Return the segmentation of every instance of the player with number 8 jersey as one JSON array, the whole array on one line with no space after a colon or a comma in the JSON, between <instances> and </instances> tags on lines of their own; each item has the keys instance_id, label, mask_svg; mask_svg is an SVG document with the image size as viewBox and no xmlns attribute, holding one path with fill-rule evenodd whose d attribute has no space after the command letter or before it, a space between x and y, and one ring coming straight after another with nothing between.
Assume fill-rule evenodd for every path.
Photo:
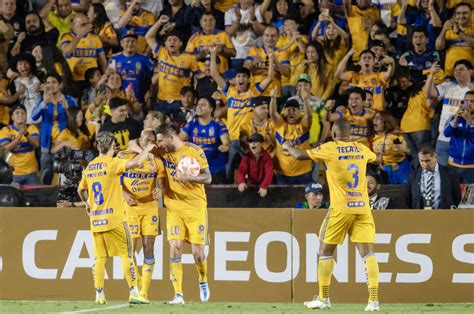
<instances>
[{"instance_id":1,"label":"player with number 8 jersey","mask_svg":"<svg viewBox=\"0 0 474 314\"><path fill-rule=\"evenodd\" d=\"M114 135L109 132L102 132L97 135L96 141L100 155L91 161L83 172L83 176L79 184L78 193L85 205L90 219L90 227L92 232L93 240L95 261L93 267L94 282L96 290L96 302L100 304L106 304L104 288L105 264L108 256L121 256L123 271L130 289L130 303L135 304L150 303L140 296L137 285L137 272L133 257L133 246L129 229L126 221L124 207L122 199L122 189L120 185L120 177L125 171L141 164L155 146L150 144L135 158L128 160L121 160L113 157L115 148L115 142Z\"/></svg>"},{"instance_id":2,"label":"player with number 8 jersey","mask_svg":"<svg viewBox=\"0 0 474 314\"><path fill-rule=\"evenodd\" d=\"M355 243L365 264L369 291L369 301L365 311L379 311L378 296L378 282L379 270L374 251L375 235L375 226L369 204L366 177L367 164L376 161L376 155L366 146L361 143L350 140L351 132L351 124L343 120L339 120L333 124L332 135L334 141L323 144L318 147L305 151L293 147L291 143L286 142L282 145L283 149L288 151L292 157L302 160L311 159L315 161L323 161L326 171L330 195L331 205L320 229L319 238L320 242L318 268L319 295L315 300L305 302L306 307L313 309L325 309L330 308L329 293L330 282L334 266L334 251L337 245L343 243L345 236L349 233L350 240Z\"/></svg>"}]
</instances>

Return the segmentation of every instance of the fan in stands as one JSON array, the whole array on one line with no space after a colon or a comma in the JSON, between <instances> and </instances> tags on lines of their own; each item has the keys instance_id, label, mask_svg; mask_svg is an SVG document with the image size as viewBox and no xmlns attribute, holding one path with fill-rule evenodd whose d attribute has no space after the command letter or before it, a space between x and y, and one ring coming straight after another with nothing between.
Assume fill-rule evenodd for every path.
<instances>
[{"instance_id":1,"label":"fan in stands","mask_svg":"<svg viewBox=\"0 0 474 314\"><path fill-rule=\"evenodd\" d=\"M178 171L182 172L183 173L194 177L200 174L200 166L198 162L195 158L185 157L179 162L178 167Z\"/></svg>"}]
</instances>

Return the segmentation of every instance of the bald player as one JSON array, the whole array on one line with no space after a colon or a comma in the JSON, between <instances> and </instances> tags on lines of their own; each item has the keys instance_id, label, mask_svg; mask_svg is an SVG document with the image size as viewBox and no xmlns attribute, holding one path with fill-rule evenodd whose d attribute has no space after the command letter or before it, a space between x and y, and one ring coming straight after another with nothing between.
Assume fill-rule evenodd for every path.
<instances>
[{"instance_id":1,"label":"bald player","mask_svg":"<svg viewBox=\"0 0 474 314\"><path fill-rule=\"evenodd\" d=\"M333 254L338 244L342 244L347 233L355 244L365 264L368 281L369 301L365 311L379 311L378 293L379 269L374 252L375 234L375 224L370 210L366 179L366 173L367 163L375 162L376 156L371 150L361 143L350 140L351 132L351 126L349 122L340 119L332 126L332 136L334 140L310 150L302 150L295 148L293 143L287 141L281 146L294 158L301 160L311 159L317 162L322 161L325 166L330 194L331 206L321 227L319 236L320 242L318 266L319 295L315 299L304 303L307 308L314 309L329 309L331 305L329 297L329 288L334 266L334 259Z\"/></svg>"}]
</instances>

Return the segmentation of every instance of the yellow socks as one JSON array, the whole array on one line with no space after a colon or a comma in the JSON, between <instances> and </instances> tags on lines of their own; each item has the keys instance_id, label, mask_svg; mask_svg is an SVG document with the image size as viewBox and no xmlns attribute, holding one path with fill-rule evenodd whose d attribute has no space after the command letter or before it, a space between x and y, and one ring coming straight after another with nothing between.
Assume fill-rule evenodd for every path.
<instances>
[{"instance_id":1,"label":"yellow socks","mask_svg":"<svg viewBox=\"0 0 474 314\"><path fill-rule=\"evenodd\" d=\"M136 287L138 286L137 277L137 271L136 266L132 257L126 256L122 256L122 269L127 282L130 288L131 287Z\"/></svg>"},{"instance_id":2,"label":"yellow socks","mask_svg":"<svg viewBox=\"0 0 474 314\"><path fill-rule=\"evenodd\" d=\"M319 294L319 298L329 298L329 288L334 267L334 258L331 256L320 256L318 263L318 272Z\"/></svg>"},{"instance_id":3,"label":"yellow socks","mask_svg":"<svg viewBox=\"0 0 474 314\"><path fill-rule=\"evenodd\" d=\"M196 267L199 277L199 282L207 282L207 260L205 260L201 262L195 262Z\"/></svg>"},{"instance_id":4,"label":"yellow socks","mask_svg":"<svg viewBox=\"0 0 474 314\"><path fill-rule=\"evenodd\" d=\"M175 292L175 296L177 294L183 295L182 286L182 282L183 272L181 259L180 257L178 258L170 258L170 269L172 280L173 287Z\"/></svg>"},{"instance_id":5,"label":"yellow socks","mask_svg":"<svg viewBox=\"0 0 474 314\"><path fill-rule=\"evenodd\" d=\"M101 290L98 292L102 291L104 287L105 267L106 262L107 258L105 257L96 257L95 260L92 270L93 270L94 285L95 285L96 290Z\"/></svg>"},{"instance_id":6,"label":"yellow socks","mask_svg":"<svg viewBox=\"0 0 474 314\"><path fill-rule=\"evenodd\" d=\"M365 268L369 293L369 301L378 301L378 297L379 275L379 269L377 261L375 255L368 255L364 257Z\"/></svg>"},{"instance_id":7,"label":"yellow socks","mask_svg":"<svg viewBox=\"0 0 474 314\"><path fill-rule=\"evenodd\" d=\"M148 298L148 293L149 287L151 283L155 262L154 256L150 256L152 257L145 257L144 260L144 264L142 267L142 274L141 287L140 294L145 297Z\"/></svg>"}]
</instances>

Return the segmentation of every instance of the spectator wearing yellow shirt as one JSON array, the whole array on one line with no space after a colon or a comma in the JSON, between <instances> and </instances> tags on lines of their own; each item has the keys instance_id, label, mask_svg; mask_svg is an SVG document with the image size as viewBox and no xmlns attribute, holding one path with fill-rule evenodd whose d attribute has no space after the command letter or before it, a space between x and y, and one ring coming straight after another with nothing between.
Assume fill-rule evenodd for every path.
<instances>
[{"instance_id":1,"label":"spectator wearing yellow shirt","mask_svg":"<svg viewBox=\"0 0 474 314\"><path fill-rule=\"evenodd\" d=\"M334 76L333 72L331 72L330 65L327 61L323 48L319 42L313 42L306 48L306 59L297 66L292 75L292 84L297 86L297 78L303 74L307 74L311 79L311 93L324 101L330 98L334 91L337 82Z\"/></svg>"},{"instance_id":2,"label":"spectator wearing yellow shirt","mask_svg":"<svg viewBox=\"0 0 474 314\"><path fill-rule=\"evenodd\" d=\"M12 124L0 130L0 144L13 154L8 163L14 168L13 177L14 182L23 185L38 185L41 184L37 175L38 167L34 151L39 145L39 130L35 125L26 125L27 115L25 107L21 105L17 105L12 108Z\"/></svg>"},{"instance_id":3,"label":"spectator wearing yellow shirt","mask_svg":"<svg viewBox=\"0 0 474 314\"><path fill-rule=\"evenodd\" d=\"M335 23L333 18L329 15L324 14L320 14L318 22L312 32L311 37L313 41L317 41L321 44L327 61L326 70L329 77L333 77L337 66L347 52L349 45L349 37L345 30L343 29ZM323 36L317 36L321 27L321 23L326 23Z\"/></svg>"},{"instance_id":4,"label":"spectator wearing yellow shirt","mask_svg":"<svg viewBox=\"0 0 474 314\"><path fill-rule=\"evenodd\" d=\"M366 49L369 36L369 32L373 24L380 20L380 12L379 7L371 6L371 0L356 0L356 5L352 5L350 0L344 0L344 9L347 20L352 41L352 47L356 52L352 55L354 60L358 60L360 53L365 49Z\"/></svg>"},{"instance_id":5,"label":"spectator wearing yellow shirt","mask_svg":"<svg viewBox=\"0 0 474 314\"><path fill-rule=\"evenodd\" d=\"M156 17L153 13L142 8L143 0L134 0L131 2L126 2L127 6L127 10L120 13L121 17L118 23L118 27L123 30L122 35L126 34L133 33L138 36L138 48L137 52L141 54L147 54L148 50L147 43L145 37L146 34L155 23L156 21Z\"/></svg>"},{"instance_id":6,"label":"spectator wearing yellow shirt","mask_svg":"<svg viewBox=\"0 0 474 314\"><path fill-rule=\"evenodd\" d=\"M73 21L73 31L62 36L60 40L61 42L61 49L67 60L73 74L74 79L81 87L81 91L87 87L87 83L84 76L88 68L99 67L103 74L107 67L107 62L104 50L101 42L98 36L92 33L92 25L84 14L77 14Z\"/></svg>"},{"instance_id":7,"label":"spectator wearing yellow shirt","mask_svg":"<svg viewBox=\"0 0 474 314\"><path fill-rule=\"evenodd\" d=\"M430 89L434 87L434 78L436 74L440 69L438 63L435 63L431 68L427 79L421 91L410 89L411 93L408 103L408 105L402 118L400 128L403 133L408 146L411 152L412 156L417 156L420 148L422 144L431 141L431 119L433 118L434 112L430 99L428 97ZM417 159L415 157L413 162L417 163Z\"/></svg>"},{"instance_id":8,"label":"spectator wearing yellow shirt","mask_svg":"<svg viewBox=\"0 0 474 314\"><path fill-rule=\"evenodd\" d=\"M294 147L303 150L307 150L310 148L309 141L309 132L312 122L312 118L310 104L310 91L304 90L301 95L304 105L304 112L301 116L300 106L297 100L288 100L285 104L282 115L278 113L276 103L276 86L272 91L272 98L270 104L270 115L275 127L276 149L277 171L277 184L305 184L311 180L312 163L310 159L302 161L292 158L290 154L281 146L288 141L292 143Z\"/></svg>"},{"instance_id":9,"label":"spectator wearing yellow shirt","mask_svg":"<svg viewBox=\"0 0 474 314\"><path fill-rule=\"evenodd\" d=\"M92 32L99 37L101 41L106 55L109 56L112 54L114 48L118 47L119 43L117 35L104 7L102 3L92 3L89 8L87 12L87 16L89 20L93 25Z\"/></svg>"},{"instance_id":10,"label":"spectator wearing yellow shirt","mask_svg":"<svg viewBox=\"0 0 474 314\"><path fill-rule=\"evenodd\" d=\"M370 108L364 108L365 91L359 88L354 88L347 91L348 99L348 106L341 106L337 107L335 112L331 112L336 102L333 100L326 101L325 108L327 114L327 118L330 122L334 122L343 119L347 121L351 124L351 140L360 142L369 147L370 147L369 130L369 123L373 118L375 113Z\"/></svg>"},{"instance_id":11,"label":"spectator wearing yellow shirt","mask_svg":"<svg viewBox=\"0 0 474 314\"><path fill-rule=\"evenodd\" d=\"M290 63L290 76L282 76L282 101L286 101L290 97L295 95L296 89L291 79L297 66L302 62L303 62L308 42L308 36L300 34L299 29L300 20L298 16L293 14L285 16L284 29L284 34L280 35L276 45L277 49L287 52Z\"/></svg>"},{"instance_id":12,"label":"spectator wearing yellow shirt","mask_svg":"<svg viewBox=\"0 0 474 314\"><path fill-rule=\"evenodd\" d=\"M408 178L411 168L407 156L410 155L410 151L402 135L400 134L398 124L395 118L389 113L385 111L375 113L373 121L373 127L374 135L372 139L372 144L373 150L377 155L376 163L387 173L388 184L405 184L408 182Z\"/></svg>"},{"instance_id":13,"label":"spectator wearing yellow shirt","mask_svg":"<svg viewBox=\"0 0 474 314\"><path fill-rule=\"evenodd\" d=\"M462 2L455 6L453 19L445 22L442 30L438 37L437 37L435 46L438 51L444 50L447 46L445 62L445 72L447 76L452 76L454 72L454 65L456 61L463 59L469 60L474 65L474 24L472 20L472 5L466 2Z\"/></svg>"},{"instance_id":14,"label":"spectator wearing yellow shirt","mask_svg":"<svg viewBox=\"0 0 474 314\"><path fill-rule=\"evenodd\" d=\"M16 93L12 95L7 87L9 82L5 79L0 79L0 130L1 127L9 124L10 120L10 106L16 102L26 91L26 87L22 84L18 86ZM0 77L3 76L0 72Z\"/></svg>"},{"instance_id":15,"label":"spectator wearing yellow shirt","mask_svg":"<svg viewBox=\"0 0 474 314\"><path fill-rule=\"evenodd\" d=\"M384 72L375 73L374 68L376 60L375 55L372 51L368 50L361 51L359 63L361 69L359 72L349 71L345 71L350 58L357 52L353 47L342 60L336 70L335 76L343 81L349 82L350 87L357 87L373 92L374 103L373 108L378 111L382 111L385 107L383 98L385 85L389 82L394 73L395 67L395 61L391 56L386 56L381 60L379 60L379 65L387 65L387 70Z\"/></svg>"},{"instance_id":16,"label":"spectator wearing yellow shirt","mask_svg":"<svg viewBox=\"0 0 474 314\"><path fill-rule=\"evenodd\" d=\"M89 130L86 124L82 111L77 107L71 107L67 109L67 121L66 128L60 132L57 128L53 132L53 138L56 138L55 142L51 150L51 153L54 154L58 153L61 149L66 148L73 150L81 150L86 151L91 148L91 140L94 134L90 134Z\"/></svg>"},{"instance_id":17,"label":"spectator wearing yellow shirt","mask_svg":"<svg viewBox=\"0 0 474 314\"><path fill-rule=\"evenodd\" d=\"M191 78L198 70L196 57L187 53L182 53L181 48L183 43L181 39L181 34L174 30L167 33L165 39L163 46L159 45L156 38L157 33L160 28L168 23L169 17L163 14L152 28L148 32L145 37L153 53L155 58L158 62L152 81L153 84L158 83L158 88L157 103L154 109L167 115L172 114L176 114L180 109L180 93L182 86L191 86Z\"/></svg>"},{"instance_id":18,"label":"spectator wearing yellow shirt","mask_svg":"<svg viewBox=\"0 0 474 314\"><path fill-rule=\"evenodd\" d=\"M272 58L275 62L275 70L276 72L275 77L268 88L263 94L265 96L269 96L271 90L276 86L277 97L281 97L281 76L291 76L291 71L289 57L286 51L277 50L276 46L279 36L278 29L273 26L267 26L264 31L263 36L263 47L254 47L250 48L248 55L244 63L244 67L248 68L252 75L252 83L262 82L268 74L270 54L272 54Z\"/></svg>"},{"instance_id":19,"label":"spectator wearing yellow shirt","mask_svg":"<svg viewBox=\"0 0 474 314\"><path fill-rule=\"evenodd\" d=\"M228 70L228 58L234 57L236 55L236 51L228 34L224 31L220 31L216 29L216 20L212 13L205 11L201 17L200 23L202 30L202 32L195 33L189 40L185 51L195 55L198 60L203 60L206 56L210 54L210 46L217 46L220 65L219 66L219 71L223 73ZM199 62L199 70L204 72L204 62Z\"/></svg>"},{"instance_id":20,"label":"spectator wearing yellow shirt","mask_svg":"<svg viewBox=\"0 0 474 314\"><path fill-rule=\"evenodd\" d=\"M234 85L226 81L219 72L217 68L217 47L211 47L211 77L215 80L226 103L227 121L227 126L231 143L228 156L228 161L226 169L227 175L227 179L232 183L234 179L234 170L238 167L241 155L240 140L242 131L248 130L253 114L253 99L265 92L273 80L275 73L275 61L273 56L273 52L269 52L269 67L265 79L257 83L252 83L250 71L246 67L238 68Z\"/></svg>"},{"instance_id":21,"label":"spectator wearing yellow shirt","mask_svg":"<svg viewBox=\"0 0 474 314\"><path fill-rule=\"evenodd\" d=\"M43 20L47 20L50 25L58 29L59 33L59 40L63 35L72 31L72 22L76 14L72 8L71 0L48 0L44 7L40 10L40 15ZM51 11L55 5L56 9L55 11Z\"/></svg>"}]
</instances>

